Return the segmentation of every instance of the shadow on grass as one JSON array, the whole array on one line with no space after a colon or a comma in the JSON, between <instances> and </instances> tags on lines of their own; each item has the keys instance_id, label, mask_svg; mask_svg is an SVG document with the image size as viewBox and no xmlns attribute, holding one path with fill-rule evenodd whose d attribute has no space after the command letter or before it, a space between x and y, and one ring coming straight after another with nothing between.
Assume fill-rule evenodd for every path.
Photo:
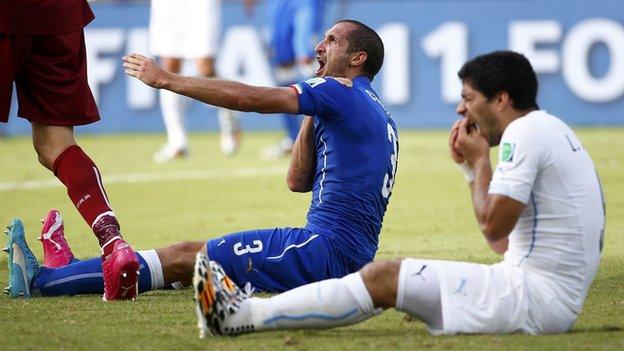
<instances>
[{"instance_id":1,"label":"shadow on grass","mask_svg":"<svg viewBox=\"0 0 624 351\"><path fill-rule=\"evenodd\" d=\"M589 333L600 332L619 332L623 331L623 328L619 326L611 325L604 325L606 326L586 327L580 328L576 328L569 332L571 334Z\"/></svg>"}]
</instances>

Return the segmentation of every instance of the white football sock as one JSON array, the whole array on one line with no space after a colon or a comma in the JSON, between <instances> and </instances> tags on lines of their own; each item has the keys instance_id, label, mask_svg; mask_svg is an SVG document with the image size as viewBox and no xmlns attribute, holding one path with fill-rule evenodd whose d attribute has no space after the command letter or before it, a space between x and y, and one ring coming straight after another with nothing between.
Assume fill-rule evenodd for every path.
<instances>
[{"instance_id":1,"label":"white football sock","mask_svg":"<svg viewBox=\"0 0 624 351\"><path fill-rule=\"evenodd\" d=\"M235 111L219 108L217 112L220 128L221 133L231 134L235 131L240 128L239 125L238 116Z\"/></svg>"},{"instance_id":2,"label":"white football sock","mask_svg":"<svg viewBox=\"0 0 624 351\"><path fill-rule=\"evenodd\" d=\"M224 323L224 327L232 327L248 325L252 322L256 331L279 329L322 329L355 324L365 320L381 312L381 309L375 310L370 296L359 273L354 273L339 279L331 279L310 284L291 290L268 299L256 298L249 298L243 302L239 311L229 316Z\"/></svg>"},{"instance_id":3,"label":"white football sock","mask_svg":"<svg viewBox=\"0 0 624 351\"><path fill-rule=\"evenodd\" d=\"M156 290L164 288L164 277L161 262L156 251L157 250L142 250L137 252L146 262L150 273L151 279L151 290Z\"/></svg>"},{"instance_id":4,"label":"white football sock","mask_svg":"<svg viewBox=\"0 0 624 351\"><path fill-rule=\"evenodd\" d=\"M223 109L219 108L217 112L220 126L220 144L223 155L233 155L237 150L239 145L240 131L240 127L237 113L231 110Z\"/></svg>"},{"instance_id":5,"label":"white football sock","mask_svg":"<svg viewBox=\"0 0 624 351\"><path fill-rule=\"evenodd\" d=\"M188 144L184 125L184 121L187 99L185 97L164 89L161 89L159 97L163 118L166 128L168 140L167 145L169 148L176 149L186 148Z\"/></svg>"}]
</instances>

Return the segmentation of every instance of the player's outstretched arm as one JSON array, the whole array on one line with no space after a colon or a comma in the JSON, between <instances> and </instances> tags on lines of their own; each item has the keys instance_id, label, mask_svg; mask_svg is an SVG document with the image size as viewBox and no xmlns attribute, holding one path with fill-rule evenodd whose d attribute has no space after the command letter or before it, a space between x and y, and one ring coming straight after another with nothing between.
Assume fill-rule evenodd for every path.
<instances>
[{"instance_id":1,"label":"player's outstretched arm","mask_svg":"<svg viewBox=\"0 0 624 351\"><path fill-rule=\"evenodd\" d=\"M287 176L287 184L290 190L294 192L308 192L312 190L314 174L316 165L314 131L313 117L306 116L302 123L300 131L293 147L292 154Z\"/></svg>"},{"instance_id":2,"label":"player's outstretched arm","mask_svg":"<svg viewBox=\"0 0 624 351\"><path fill-rule=\"evenodd\" d=\"M199 77L189 77L173 74L165 71L152 59L135 53L122 57L125 73L140 80L149 86L159 89L165 89L212 105L234 110L248 112L297 114L299 106L298 98L294 89L286 87L260 87L248 85L237 82Z\"/></svg>"}]
</instances>

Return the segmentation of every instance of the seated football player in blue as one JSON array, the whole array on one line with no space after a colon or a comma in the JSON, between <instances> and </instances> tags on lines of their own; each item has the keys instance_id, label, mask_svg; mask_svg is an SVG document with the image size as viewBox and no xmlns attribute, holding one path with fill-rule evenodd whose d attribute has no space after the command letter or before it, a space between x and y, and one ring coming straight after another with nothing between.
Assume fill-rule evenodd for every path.
<instances>
[{"instance_id":1,"label":"seated football player in blue","mask_svg":"<svg viewBox=\"0 0 624 351\"><path fill-rule=\"evenodd\" d=\"M330 28L315 49L319 66L317 77L288 87L258 87L230 81L176 75L164 71L152 59L136 54L123 57L125 73L155 88L167 89L209 104L235 110L306 115L293 151L287 177L288 188L295 192L313 192L305 228L284 227L253 230L230 234L203 242L185 242L142 256L141 279L159 276L162 282L147 284L140 290L165 287L176 282L187 283L191 280L195 254L204 249L209 257L222 265L228 275L240 286L249 283L258 291L281 292L312 282L340 277L356 271L374 258L384 215L394 183L399 149L395 123L371 86L371 82L381 68L384 54L383 44L376 32L360 22L344 19ZM42 295L54 294L46 289L52 280L63 284L84 270L96 274L95 259L90 269L74 265L87 265L86 261L75 263L55 270L41 269L27 285ZM64 294L75 294L80 292L64 290Z\"/></svg>"}]
</instances>

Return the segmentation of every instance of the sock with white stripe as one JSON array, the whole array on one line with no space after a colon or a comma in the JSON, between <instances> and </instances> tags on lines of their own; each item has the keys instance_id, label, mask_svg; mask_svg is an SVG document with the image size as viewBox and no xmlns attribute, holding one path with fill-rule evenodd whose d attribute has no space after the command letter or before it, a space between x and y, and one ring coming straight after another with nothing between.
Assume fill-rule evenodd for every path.
<instances>
[{"instance_id":1,"label":"sock with white stripe","mask_svg":"<svg viewBox=\"0 0 624 351\"><path fill-rule=\"evenodd\" d=\"M98 216L104 213L112 213L112 208L108 200L101 178L98 168L95 164L78 145L72 145L63 151L55 160L52 169L57 178L66 186L68 195L87 224L92 227Z\"/></svg>"},{"instance_id":2,"label":"sock with white stripe","mask_svg":"<svg viewBox=\"0 0 624 351\"><path fill-rule=\"evenodd\" d=\"M359 273L354 273L339 279L330 279L302 286L267 299L259 298L250 298L244 301L237 312L227 317L224 323L224 327L236 328L238 326L245 326L253 323L255 331L283 329L320 329L351 325L365 320L381 312L381 309L374 309L372 300Z\"/></svg>"},{"instance_id":3,"label":"sock with white stripe","mask_svg":"<svg viewBox=\"0 0 624 351\"><path fill-rule=\"evenodd\" d=\"M102 274L102 270L101 257L75 262L63 267L53 269L44 267L41 267L31 284L31 289L35 295L46 296L70 296L82 294L102 294L104 290ZM139 293L163 288L164 284L162 269L161 264L155 250L137 252L136 254L140 264L139 289Z\"/></svg>"}]
</instances>

